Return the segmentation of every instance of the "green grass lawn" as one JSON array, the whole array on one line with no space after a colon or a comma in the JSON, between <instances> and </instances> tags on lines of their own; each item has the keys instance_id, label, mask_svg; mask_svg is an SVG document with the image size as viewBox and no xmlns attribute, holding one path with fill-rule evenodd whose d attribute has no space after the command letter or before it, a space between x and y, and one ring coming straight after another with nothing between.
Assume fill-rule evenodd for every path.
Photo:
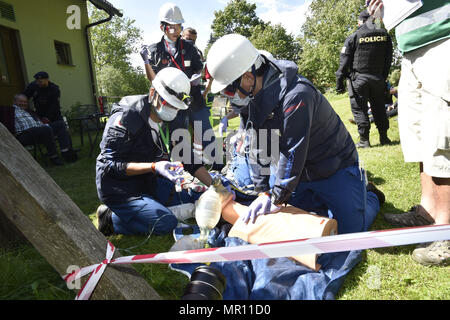
<instances>
[{"instance_id":1,"label":"green grass lawn","mask_svg":"<svg viewBox=\"0 0 450 320\"><path fill-rule=\"evenodd\" d=\"M419 299L450 299L450 267L424 267L414 262L409 256L416 245L368 250L363 251L363 260L350 272L336 298L346 300L366 300L377 299L396 300ZM418 164L404 164L400 146L397 121L395 117L390 119L389 137L394 143L389 146L379 146L379 137L377 131L373 125L370 140L373 148L359 150L360 157L363 161L370 178L386 195L386 202L380 212L403 212L420 201L420 185ZM57 273L46 262L35 249L26 244L12 250L0 250L0 299L74 299L75 293L67 289ZM99 203L95 186L95 156L88 157L88 149L85 144L81 152L81 159L75 163L59 167L44 167L50 175L96 225L95 211ZM177 272L171 271L166 265L136 264L134 266L164 299L179 299L188 281L187 277ZM113 236L108 238L116 247L129 250L121 250L122 255L164 252L168 250L173 243L172 235L147 237L137 236ZM356 126L347 121L352 117L347 94L338 96L327 96L336 111L344 122L355 141L359 141ZM384 222L380 213L372 226L372 230L393 228ZM239 119L230 120L229 128L237 127ZM74 146L79 146L79 137L74 136Z\"/></svg>"}]
</instances>

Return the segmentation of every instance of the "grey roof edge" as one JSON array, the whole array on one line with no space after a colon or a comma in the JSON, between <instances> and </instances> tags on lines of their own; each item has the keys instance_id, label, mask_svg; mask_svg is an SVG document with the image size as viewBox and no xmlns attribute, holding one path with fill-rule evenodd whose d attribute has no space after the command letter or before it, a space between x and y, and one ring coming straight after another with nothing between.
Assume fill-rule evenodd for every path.
<instances>
[{"instance_id":1,"label":"grey roof edge","mask_svg":"<svg viewBox=\"0 0 450 320\"><path fill-rule=\"evenodd\" d=\"M90 2L96 7L99 9L103 10L112 15L116 15L120 17L124 16L123 15L121 11L113 6L112 4L105 0L87 0Z\"/></svg>"}]
</instances>

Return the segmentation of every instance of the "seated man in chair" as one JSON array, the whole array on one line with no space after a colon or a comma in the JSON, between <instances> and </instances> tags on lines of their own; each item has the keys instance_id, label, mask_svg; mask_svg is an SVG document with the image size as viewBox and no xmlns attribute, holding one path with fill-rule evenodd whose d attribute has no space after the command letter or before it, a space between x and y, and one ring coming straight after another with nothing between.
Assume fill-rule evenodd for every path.
<instances>
[{"instance_id":1,"label":"seated man in chair","mask_svg":"<svg viewBox=\"0 0 450 320\"><path fill-rule=\"evenodd\" d=\"M51 161L55 165L63 165L62 161L58 155L52 128L50 126L43 123L36 117L31 114L28 110L28 98L23 94L17 94L14 98L13 105L14 109L14 115L15 135L17 140L23 145L44 144L47 150L47 153Z\"/></svg>"}]
</instances>

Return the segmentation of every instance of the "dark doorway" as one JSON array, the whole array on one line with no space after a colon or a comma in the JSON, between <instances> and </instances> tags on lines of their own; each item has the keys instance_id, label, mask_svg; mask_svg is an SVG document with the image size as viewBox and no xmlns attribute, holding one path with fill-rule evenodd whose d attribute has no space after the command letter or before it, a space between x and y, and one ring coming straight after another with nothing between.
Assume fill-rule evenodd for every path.
<instances>
[{"instance_id":1,"label":"dark doorway","mask_svg":"<svg viewBox=\"0 0 450 320\"><path fill-rule=\"evenodd\" d=\"M8 106L12 104L12 100L15 94L22 92L24 89L24 80L21 59L22 54L19 49L18 38L18 31L6 27L0 26L0 105L4 106Z\"/></svg>"}]
</instances>

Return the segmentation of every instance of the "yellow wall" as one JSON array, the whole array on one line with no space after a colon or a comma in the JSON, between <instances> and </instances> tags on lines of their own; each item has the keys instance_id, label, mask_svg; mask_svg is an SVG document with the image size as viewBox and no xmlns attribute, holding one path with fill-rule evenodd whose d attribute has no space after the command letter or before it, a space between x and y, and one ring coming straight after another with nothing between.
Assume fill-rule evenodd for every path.
<instances>
[{"instance_id":1,"label":"yellow wall","mask_svg":"<svg viewBox=\"0 0 450 320\"><path fill-rule=\"evenodd\" d=\"M1 0L13 5L16 18L15 22L0 17L0 25L18 30L20 37L19 41L22 48L25 67L24 71L26 84L34 80L33 75L40 71L48 71L51 81L58 85L61 91L61 105L63 110L68 110L74 103L90 104L95 102L91 91L87 47L83 28L88 24L86 1L80 0ZM72 56L73 66L57 65L54 40L70 44ZM66 12L69 5L78 5L81 10L81 29L69 30L66 23L70 15Z\"/></svg>"}]
</instances>

